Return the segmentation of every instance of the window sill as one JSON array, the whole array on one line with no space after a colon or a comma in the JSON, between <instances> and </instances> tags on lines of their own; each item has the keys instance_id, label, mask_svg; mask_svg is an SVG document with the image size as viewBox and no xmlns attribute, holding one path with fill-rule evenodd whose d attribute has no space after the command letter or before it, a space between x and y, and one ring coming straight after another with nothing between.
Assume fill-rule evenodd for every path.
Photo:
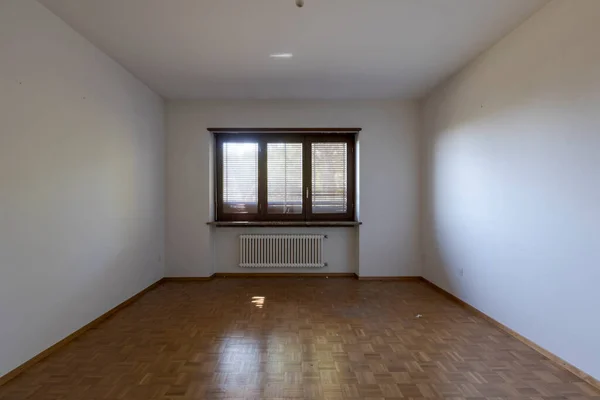
<instances>
[{"instance_id":1,"label":"window sill","mask_svg":"<svg viewBox=\"0 0 600 400\"><path fill-rule=\"evenodd\" d=\"M218 227L355 227L363 224L362 222L354 221L314 221L310 222L300 221L214 221L212 222L207 222L207 225Z\"/></svg>"}]
</instances>

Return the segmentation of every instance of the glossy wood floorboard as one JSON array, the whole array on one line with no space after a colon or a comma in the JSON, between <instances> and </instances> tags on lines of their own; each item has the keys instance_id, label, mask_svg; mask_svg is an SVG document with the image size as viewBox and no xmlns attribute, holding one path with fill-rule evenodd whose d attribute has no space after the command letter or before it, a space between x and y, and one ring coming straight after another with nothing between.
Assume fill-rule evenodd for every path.
<instances>
[{"instance_id":1,"label":"glossy wood floorboard","mask_svg":"<svg viewBox=\"0 0 600 400\"><path fill-rule=\"evenodd\" d=\"M599 393L575 376L557 366L534 351L420 283L384 282L362 282L351 279L306 279L283 278L235 279L226 278L205 282L165 283L147 294L135 303L0 388L0 399L78 399L363 399L600 399Z\"/></svg>"}]
</instances>

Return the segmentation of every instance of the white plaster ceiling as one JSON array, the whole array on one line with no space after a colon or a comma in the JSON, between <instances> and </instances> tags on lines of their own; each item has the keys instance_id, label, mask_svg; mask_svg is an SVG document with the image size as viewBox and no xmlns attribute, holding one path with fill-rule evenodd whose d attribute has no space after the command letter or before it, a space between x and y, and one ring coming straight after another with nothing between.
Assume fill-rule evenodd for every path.
<instances>
[{"instance_id":1,"label":"white plaster ceiling","mask_svg":"<svg viewBox=\"0 0 600 400\"><path fill-rule=\"evenodd\" d=\"M293 0L38 0L44 5L165 98L180 99L263 98L286 99L410 98L423 96L437 84L497 41L545 4L547 0L306 0L304 8L297 8ZM295 55L290 59L271 59L269 54L289 51Z\"/></svg>"}]
</instances>

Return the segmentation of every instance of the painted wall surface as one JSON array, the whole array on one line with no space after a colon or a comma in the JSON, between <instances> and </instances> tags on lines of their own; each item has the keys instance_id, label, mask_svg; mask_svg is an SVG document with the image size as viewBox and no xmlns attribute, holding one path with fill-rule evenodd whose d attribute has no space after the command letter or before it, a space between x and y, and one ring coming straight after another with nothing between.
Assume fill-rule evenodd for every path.
<instances>
[{"instance_id":1,"label":"painted wall surface","mask_svg":"<svg viewBox=\"0 0 600 400\"><path fill-rule=\"evenodd\" d=\"M164 272L164 130L162 100L118 65L34 0L2 0L0 7L0 376L6 373L161 278Z\"/></svg>"},{"instance_id":2,"label":"painted wall surface","mask_svg":"<svg viewBox=\"0 0 600 400\"><path fill-rule=\"evenodd\" d=\"M239 236L245 234L279 234L283 233L296 234L311 234L318 233L327 235L323 248L323 258L328 265L322 268L314 269L303 269L303 272L326 273L358 273L356 251L357 243L357 228L283 228L262 228L225 228L215 229L215 258L216 272L229 273L241 272L256 273L281 273L298 272L297 268L261 268L243 269L239 268Z\"/></svg>"},{"instance_id":3,"label":"painted wall surface","mask_svg":"<svg viewBox=\"0 0 600 400\"><path fill-rule=\"evenodd\" d=\"M595 377L600 379L600 290L600 105L600 2L596 0L555 0L436 91L424 104L423 120L427 137L427 207L424 215L427 258L425 277L516 331Z\"/></svg>"},{"instance_id":4,"label":"painted wall surface","mask_svg":"<svg viewBox=\"0 0 600 400\"><path fill-rule=\"evenodd\" d=\"M329 229L332 259L328 260L336 272L357 272L363 276L398 276L419 275L418 254L418 156L417 147L418 110L415 102L387 101L169 101L167 107L167 276L208 276L215 272L245 272L235 266L237 262L229 252L237 253L237 236L245 229L230 231L226 228L212 228L205 224L213 218L212 206L214 165L212 137L206 127L363 127L359 142L359 200L361 227L350 230L346 228ZM325 232L315 228L303 232Z\"/></svg>"}]
</instances>

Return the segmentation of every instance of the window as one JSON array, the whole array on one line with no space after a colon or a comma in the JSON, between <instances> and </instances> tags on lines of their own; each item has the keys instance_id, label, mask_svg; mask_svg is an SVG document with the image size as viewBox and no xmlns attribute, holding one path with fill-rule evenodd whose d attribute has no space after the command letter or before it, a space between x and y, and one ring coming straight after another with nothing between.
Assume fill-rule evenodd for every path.
<instances>
[{"instance_id":1,"label":"window","mask_svg":"<svg viewBox=\"0 0 600 400\"><path fill-rule=\"evenodd\" d=\"M353 221L355 214L355 135L361 129L271 129L265 130L243 129L209 129L216 137L216 178L215 193L217 221Z\"/></svg>"}]
</instances>

